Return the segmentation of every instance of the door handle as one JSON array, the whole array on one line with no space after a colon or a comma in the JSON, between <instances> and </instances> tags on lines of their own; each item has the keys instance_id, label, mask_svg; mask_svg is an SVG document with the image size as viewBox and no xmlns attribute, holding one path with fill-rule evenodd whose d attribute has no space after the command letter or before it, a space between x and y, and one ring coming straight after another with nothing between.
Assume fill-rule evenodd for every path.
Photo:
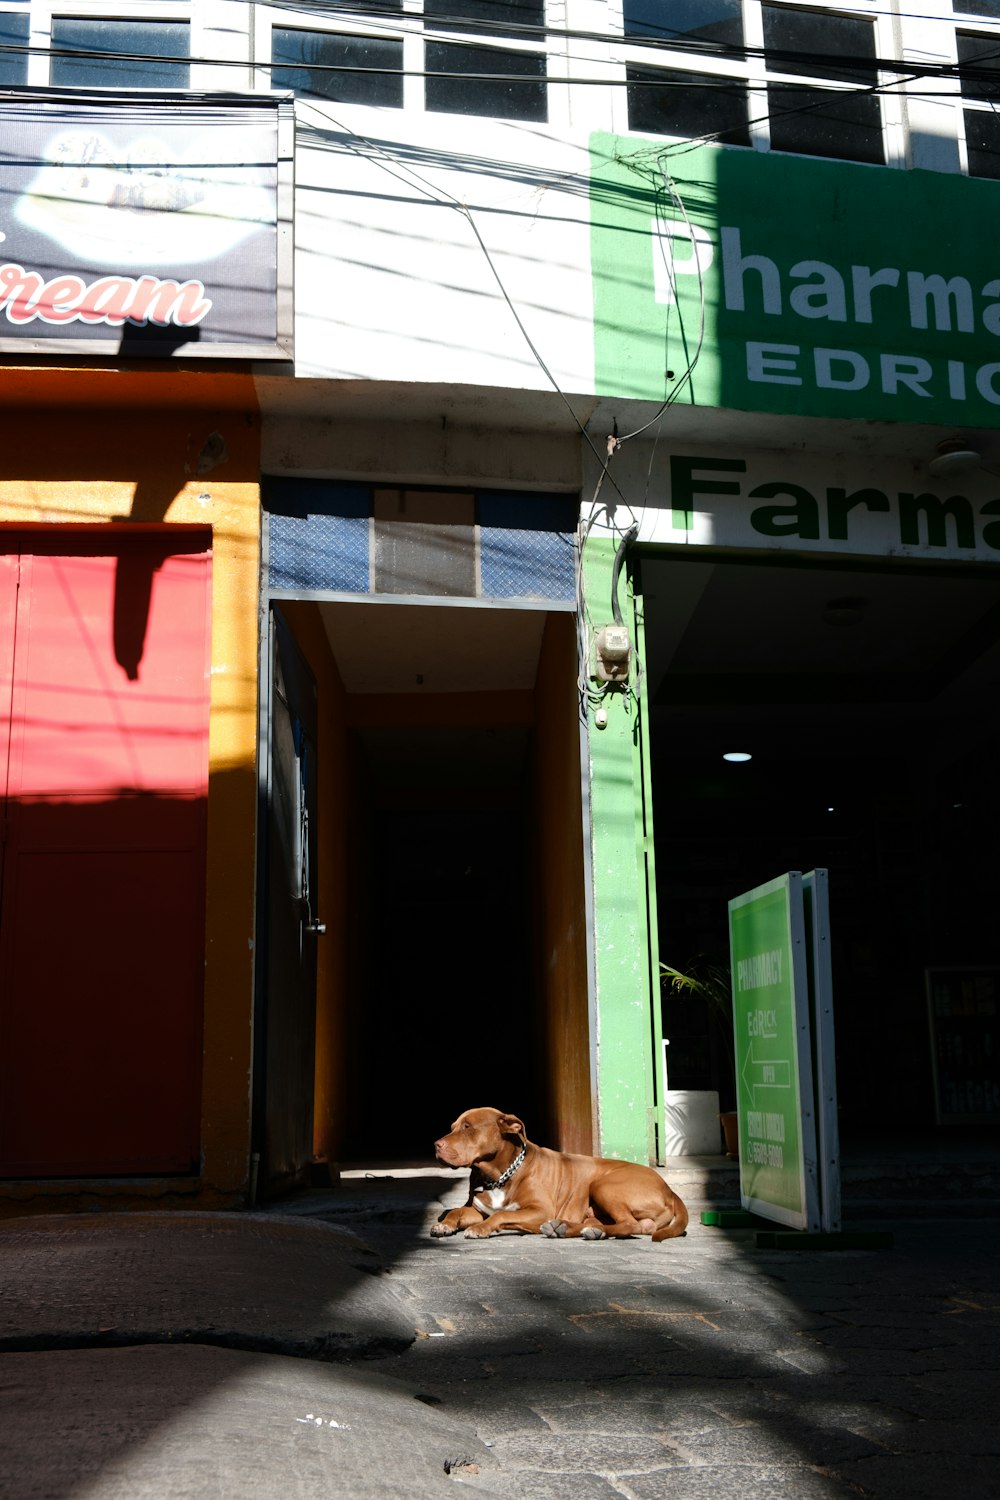
<instances>
[{"instance_id":1,"label":"door handle","mask_svg":"<svg viewBox=\"0 0 1000 1500\"><path fill-rule=\"evenodd\" d=\"M317 936L326 934L327 928L326 922L316 922L307 923L305 931Z\"/></svg>"}]
</instances>

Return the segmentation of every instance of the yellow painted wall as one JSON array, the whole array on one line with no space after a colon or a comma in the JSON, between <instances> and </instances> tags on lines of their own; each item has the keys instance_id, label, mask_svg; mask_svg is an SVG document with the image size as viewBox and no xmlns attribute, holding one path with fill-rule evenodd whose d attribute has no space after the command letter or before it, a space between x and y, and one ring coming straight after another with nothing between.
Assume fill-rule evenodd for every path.
<instances>
[{"instance_id":1,"label":"yellow painted wall","mask_svg":"<svg viewBox=\"0 0 1000 1500\"><path fill-rule=\"evenodd\" d=\"M5 417L0 456L0 526L209 525L213 533L213 571L202 1134L204 1165L201 1181L188 1185L195 1199L207 1205L239 1202L248 1175L252 997L259 538L259 419L252 378L238 369L130 368L0 368L0 405ZM150 1191L169 1201L179 1188L166 1180Z\"/></svg>"}]
</instances>

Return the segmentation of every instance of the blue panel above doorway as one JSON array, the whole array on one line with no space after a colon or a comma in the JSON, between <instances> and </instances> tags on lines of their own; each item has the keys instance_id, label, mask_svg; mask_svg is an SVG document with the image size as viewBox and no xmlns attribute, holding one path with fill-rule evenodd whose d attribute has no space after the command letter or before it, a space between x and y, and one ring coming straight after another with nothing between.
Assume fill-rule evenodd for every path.
<instances>
[{"instance_id":1,"label":"blue panel above doorway","mask_svg":"<svg viewBox=\"0 0 1000 1500\"><path fill-rule=\"evenodd\" d=\"M271 589L308 592L318 590L354 593L369 593L369 517L372 491L369 486L333 483L328 480L275 478L265 480L264 503L268 518L268 584Z\"/></svg>"},{"instance_id":2,"label":"blue panel above doorway","mask_svg":"<svg viewBox=\"0 0 1000 1500\"><path fill-rule=\"evenodd\" d=\"M263 491L268 543L267 584L272 591L293 592L436 594L493 600L532 600L571 605L576 598L576 526L579 502L575 496L525 492L448 490L423 486L397 486L284 477L264 479ZM395 528L388 575L384 556L377 572L371 561L372 536L386 527L384 512L389 509L413 520ZM426 586L426 555L455 548L454 566L440 567L441 587ZM426 512L429 519L425 534L419 518Z\"/></svg>"}]
</instances>

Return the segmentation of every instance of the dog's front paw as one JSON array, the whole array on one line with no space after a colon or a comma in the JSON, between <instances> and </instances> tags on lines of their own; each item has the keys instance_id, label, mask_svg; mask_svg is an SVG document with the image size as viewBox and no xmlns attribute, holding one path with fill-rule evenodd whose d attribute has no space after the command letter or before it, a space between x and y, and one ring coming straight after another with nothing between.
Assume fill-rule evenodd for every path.
<instances>
[{"instance_id":1,"label":"dog's front paw","mask_svg":"<svg viewBox=\"0 0 1000 1500\"><path fill-rule=\"evenodd\" d=\"M444 1237L456 1234L458 1231L457 1226L455 1226L443 1221L438 1221L431 1226L430 1233L432 1237Z\"/></svg>"},{"instance_id":2,"label":"dog's front paw","mask_svg":"<svg viewBox=\"0 0 1000 1500\"><path fill-rule=\"evenodd\" d=\"M583 1228L581 1232L581 1237L588 1240L598 1240L607 1238L604 1229L596 1224L590 1224Z\"/></svg>"},{"instance_id":3,"label":"dog's front paw","mask_svg":"<svg viewBox=\"0 0 1000 1500\"><path fill-rule=\"evenodd\" d=\"M474 1225L466 1228L465 1233L465 1238L470 1239L481 1239L490 1237L495 1231L482 1225Z\"/></svg>"},{"instance_id":4,"label":"dog's front paw","mask_svg":"<svg viewBox=\"0 0 1000 1500\"><path fill-rule=\"evenodd\" d=\"M560 1220L553 1219L542 1224L539 1231L543 1236L551 1238L562 1238L566 1236L568 1227L566 1223Z\"/></svg>"}]
</instances>

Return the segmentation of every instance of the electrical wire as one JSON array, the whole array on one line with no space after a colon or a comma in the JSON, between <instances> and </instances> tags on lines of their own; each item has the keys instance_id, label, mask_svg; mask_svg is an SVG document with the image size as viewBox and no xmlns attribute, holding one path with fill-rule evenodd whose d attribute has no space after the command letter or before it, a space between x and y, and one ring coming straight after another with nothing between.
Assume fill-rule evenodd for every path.
<instances>
[{"instance_id":1,"label":"electrical wire","mask_svg":"<svg viewBox=\"0 0 1000 1500\"><path fill-rule=\"evenodd\" d=\"M585 520L581 517L577 530L577 545L575 562L578 679L577 683L579 710L582 722L588 723L588 708L599 706L606 694L606 687L596 690L591 687L589 671L591 650L591 624L587 600L584 564L585 549L592 529L605 508L598 506L597 502L604 476L603 470L591 501L589 516Z\"/></svg>"},{"instance_id":2,"label":"electrical wire","mask_svg":"<svg viewBox=\"0 0 1000 1500\"><path fill-rule=\"evenodd\" d=\"M609 439L607 458L602 458L592 436L577 414L530 335L505 285L468 205L444 189L433 183L407 164L394 157L378 144L349 130L344 123L333 119L333 123L344 132L347 148L361 154L412 188L414 185L440 206L448 207L460 213L468 224L513 318L534 359L566 407L570 417L601 466L601 476L598 487L608 478L623 504L630 504L607 469L614 449ZM367 148L364 153L358 151L358 144Z\"/></svg>"},{"instance_id":3,"label":"electrical wire","mask_svg":"<svg viewBox=\"0 0 1000 1500\"><path fill-rule=\"evenodd\" d=\"M658 24L654 35L636 28L629 31L627 15L623 33L534 24L526 20L482 19L472 14L424 7L423 20L439 27L454 28L469 33L481 31L495 35L516 34L528 37L579 39L636 47L663 47L673 50L692 50L703 56L764 57L770 49L749 44L720 41L693 28L677 29ZM339 4L334 0L261 0L261 8L336 20L347 16L367 24L378 18L394 21L397 31L402 23L421 23L421 15L403 11L402 5L345 3ZM881 16L927 22L927 14L902 11L894 7L866 6L864 11L852 13L849 18L863 23ZM952 21L959 27L986 27L987 33L999 18L955 13L933 19ZM537 2L520 5L517 0L506 0L505 9L510 12L522 10L531 15L544 14L544 5ZM796 54L815 64L815 52ZM875 59L873 66L890 67L890 60Z\"/></svg>"},{"instance_id":4,"label":"electrical wire","mask_svg":"<svg viewBox=\"0 0 1000 1500\"><path fill-rule=\"evenodd\" d=\"M263 9L292 10L329 16L342 14L361 15L405 15L401 0L338 0L257 0ZM927 11L912 12L892 4L886 5L865 4L864 9L846 12L853 19L865 20L878 17L925 22L929 19L959 22L963 25L990 26L991 22L1000 19L995 13L988 15L956 7L936 17L928 17ZM545 12L543 0L504 0L504 8L509 11L524 10L536 14ZM658 22L657 34L675 37L697 34L697 28L675 29ZM461 11L456 11L448 19L461 19ZM445 11L437 12L424 10L426 14L446 15ZM642 25L651 24L644 19ZM628 10L627 0L623 10Z\"/></svg>"},{"instance_id":5,"label":"electrical wire","mask_svg":"<svg viewBox=\"0 0 1000 1500\"><path fill-rule=\"evenodd\" d=\"M466 204L387 152L383 146L352 133L340 122L333 120L347 137L348 146L410 187L415 186L439 206L452 208L462 214L469 226L503 297L532 355L565 405L585 441L601 465L591 505L591 514L579 532L576 563L577 610L580 674L578 681L582 714L588 705L603 699L606 689L592 694L587 679L591 644L586 630L589 622L583 566L585 546L594 525L601 514L607 515L611 528L616 530L614 508L597 504L606 477L621 501L631 512L631 505L609 471L610 460L620 445L616 432L608 437L606 457L602 458L591 435L579 418L530 335L507 289L471 212ZM633 539L639 532L634 518L627 533L621 534L616 556L624 557L626 537ZM364 153L358 151L358 144L366 148Z\"/></svg>"},{"instance_id":6,"label":"electrical wire","mask_svg":"<svg viewBox=\"0 0 1000 1500\"><path fill-rule=\"evenodd\" d=\"M756 128L775 120L807 114L824 107L828 98L843 101L868 97L946 98L955 103L994 103L986 94L958 95L954 91L914 90L907 86L928 75L922 70L907 75L899 74L895 83L883 83L852 89L815 79L796 88L810 96L805 102L790 108L772 108L745 121L668 144L640 148L632 157L653 156L661 165L666 159L681 156L706 144L723 143L734 134L745 137ZM645 88L731 92L752 86L747 80L710 77L678 78L666 73L661 77L642 80L536 76L495 72L402 70L344 64L282 63L279 68L314 74L393 76L509 85L516 87L572 86ZM115 51L0 46L0 53L46 53L59 59L122 63L151 61L168 68L206 60L164 55L151 60L146 54ZM973 80L980 85L994 82L1000 95L1000 70L994 75L979 68ZM241 69L270 66L221 58L209 65ZM959 71L955 65L946 65L956 77ZM998 155L981 146L981 154ZM6 84L6 89L31 85ZM319 93L313 97L326 99L331 96Z\"/></svg>"},{"instance_id":7,"label":"electrical wire","mask_svg":"<svg viewBox=\"0 0 1000 1500\"><path fill-rule=\"evenodd\" d=\"M675 140L642 147L618 158L624 166L652 157L664 172L666 161L685 155L705 145L724 144L735 134L740 135L739 145L750 145L746 139L756 128L772 122L802 116L824 108L829 100L848 101L858 98L899 97L931 99L940 97L964 106L988 106L981 111L996 116L996 102L983 94L969 96L923 89L918 92L900 86L880 84L858 89L825 86L818 81L797 88L797 92L809 95L802 103L791 107L770 109L739 123ZM469 84L480 83L545 86L558 82L570 85L594 85L598 81L590 78L533 79L522 74L431 72L417 70L402 72L400 76L421 77L427 80L451 79ZM657 86L666 89L712 89L712 80L694 82L664 78ZM75 53L66 55L143 62L149 60L142 54ZM323 72L386 76L386 69L331 66ZM1000 157L1000 152L982 143L976 148L979 159ZM33 85L0 85L0 98L7 89L32 89ZM693 369L689 364L677 384L677 395ZM979 171L969 174L979 178L1000 176L1000 172ZM188 63L189 59L157 58L160 63ZM730 80L717 84L721 91L732 91L734 86ZM610 86L635 87L629 80L615 80ZM330 102L339 102L324 94L316 94L314 98ZM314 65L282 65L301 68L315 72ZM230 62L226 65L245 69L247 65ZM298 92L298 97L304 102L311 96ZM62 87L73 87L69 81L63 81ZM997 90L1000 95L1000 76L998 72ZM141 104L142 95L132 95ZM184 88L187 93L190 87L185 80ZM672 404L669 398L663 405Z\"/></svg>"},{"instance_id":8,"label":"electrical wire","mask_svg":"<svg viewBox=\"0 0 1000 1500\"><path fill-rule=\"evenodd\" d=\"M211 62L201 58L156 56L141 54L38 50L61 60L137 63L154 63L173 69L192 65L247 70L270 69L321 74L445 80L470 83L502 83L517 86L558 86L644 89L681 92L696 89L704 93L731 93L758 86L750 80L708 77L700 78L622 79L602 80L591 77L556 76L539 74L393 68L338 63L325 65L288 62L250 64L226 59ZM824 96L819 102L785 110L771 110L748 121L748 126L822 107L826 101L866 96L941 99L967 104L995 102L975 93L957 94L953 90L907 89L897 84L883 84L851 89L816 80L805 83L780 86ZM741 125L684 139L688 147L723 139ZM347 100L316 92L307 97L338 103L365 103L361 100ZM25 81L0 83L0 91L34 86ZM1000 71L994 84L1000 96ZM12 50L0 44L0 54ZM68 78L61 86L73 87Z\"/></svg>"},{"instance_id":9,"label":"electrical wire","mask_svg":"<svg viewBox=\"0 0 1000 1500\"><path fill-rule=\"evenodd\" d=\"M624 443L642 434L657 422L668 407L676 402L685 383L689 380L700 357L704 346L706 323L706 289L699 256L695 248L694 257L698 283L699 311L698 332L694 351L680 377L676 378L674 388L667 396L650 419L640 427L622 437L619 442ZM696 244L693 226L675 182L662 165L660 169L668 191L686 226L692 246ZM658 236L660 246L662 254L662 239ZM622 164L629 166L629 162L625 160Z\"/></svg>"},{"instance_id":10,"label":"electrical wire","mask_svg":"<svg viewBox=\"0 0 1000 1500\"><path fill-rule=\"evenodd\" d=\"M600 34L425 13L422 34L425 40L439 27L448 43L473 51L496 51L495 40L563 37L584 40L600 39L632 51L669 51L708 60L764 61L770 72L795 72L797 64L809 78L809 94L851 98L908 92L907 85L929 79L1000 84L1000 72L983 65L1000 59L1000 47L958 63L927 63L917 69L894 60L863 58L831 60L827 73L840 73L850 79L879 72L892 73L894 81L849 88L815 76L816 54L750 47L705 44L705 40L677 34L671 38L606 37ZM632 507L609 471L610 460L622 445L649 430L678 397L701 355L705 331L705 287L699 263L699 325L695 348L674 387L651 418L632 432L609 440L607 456L603 458L536 345L507 290L469 207L398 161L388 161L367 141L375 162L410 187L415 183L439 205L453 208L464 215L511 314L536 363L563 402L601 466L588 520L579 527L577 565L582 704L603 700L608 685L595 694L586 679L589 662L588 610L583 573L584 550L598 516L605 514L613 530L618 530L613 507L597 505L605 477L628 508ZM209 62L245 70L259 65L244 61L170 56L151 58L147 54L106 49L47 48L3 42L0 57L45 54L64 60L114 63L151 62L167 67ZM415 76L522 84L542 81L515 74L390 69L333 64L292 62L279 64L284 69L323 74L363 74ZM547 84L715 90L747 85L743 78L677 79L667 74L650 80L556 77L544 79ZM724 132L710 132L677 146L650 148L620 158L622 164L636 169L652 156L656 161L666 187L694 242L693 228L678 190L664 165L664 160L725 136ZM639 533L635 521L619 538L612 571L612 610L616 624L623 623L618 588L627 550ZM826 102L822 99L790 110L774 110L747 123L751 126L781 116L806 113ZM378 11L374 8L364 10L364 23L370 26L375 13L396 20L402 12L390 7ZM358 7L325 6L324 15L358 14ZM629 687L639 708L642 665L636 655L637 682ZM456 37L448 28L459 23L465 37ZM357 33L329 32L330 37L357 37ZM487 33L493 45L472 38ZM299 5L298 9L312 15L314 7ZM932 90L920 90L924 97L938 97Z\"/></svg>"},{"instance_id":11,"label":"electrical wire","mask_svg":"<svg viewBox=\"0 0 1000 1500\"><path fill-rule=\"evenodd\" d=\"M660 38L611 36L601 33L503 22L441 17L422 22L418 16L411 19L424 40L437 40L464 50L496 51L496 40L519 38L542 42L554 39L604 41L616 50L624 47L630 52L671 52L702 61L734 60L744 64L761 61L769 71L808 76L817 88L829 88L836 73L844 75L841 81L881 72L912 82L922 79L1000 81L1000 70L987 69L982 64L1000 59L1000 37L995 50L961 62L924 62L918 69L910 62L878 57L852 57L769 47L721 45L704 38L681 36L666 44ZM48 47L22 42L0 43L0 54L12 57L47 55L64 59L102 61L110 63L151 61L168 66L195 63L237 69L268 67L269 63L238 59L164 55L151 58L148 54L117 49ZM740 75L706 75L703 84L671 79L668 69L660 79L632 80L630 87L701 87L721 89L750 81ZM316 61L280 64L287 68L311 70L317 73L403 73L403 69L371 68ZM597 87L620 87L627 80L572 76L548 76L547 83ZM467 72L407 70L404 76L467 78ZM395 23L382 29L399 36L401 12L387 10L376 13ZM374 28L373 12L359 13L344 6L343 14L358 18L358 25ZM329 31L316 34L336 39L364 40L362 32ZM493 71L482 76L513 82L528 82L522 74L499 75ZM823 61L825 78L817 77L818 58ZM455 36L450 27L460 27L465 36ZM873 85L881 91L893 85ZM488 42L475 39L486 34Z\"/></svg>"},{"instance_id":12,"label":"electrical wire","mask_svg":"<svg viewBox=\"0 0 1000 1500\"><path fill-rule=\"evenodd\" d=\"M822 108L832 99L850 100L869 97L946 98L956 103L968 103L968 97L949 91L940 92L924 89L915 92L904 86L925 76L919 72L909 76L900 73L895 84L876 84L855 89L831 88L813 80L806 84L789 86L800 92L822 96L789 109L772 109L741 124L687 138L673 145L645 147L618 159L624 164L645 158L653 158L662 165L664 159L684 155L705 145L722 142L738 129L741 134L771 121L809 113Z\"/></svg>"},{"instance_id":13,"label":"electrical wire","mask_svg":"<svg viewBox=\"0 0 1000 1500\"><path fill-rule=\"evenodd\" d=\"M785 64L790 73L799 63L811 78L807 86L811 98L793 108L773 109L739 124L707 132L653 152L661 164L666 156L682 155L701 145L720 142L737 133L742 137L771 120L809 113L823 106L824 97L891 96L901 93L913 97L912 83L928 78L977 83L984 92L972 99L989 104L989 85L994 83L1000 95L1000 70L987 69L983 64L1000 58L1000 45L996 50L959 63L926 63L919 69L902 70L896 62L883 59L855 59L830 69L844 73L879 70L893 73L896 80L849 89L815 77L816 57L773 49L729 48L728 53L746 58L757 56ZM619 88L665 91L699 89L706 92L732 92L756 84L754 80L706 75L695 79L672 76L669 71L645 78L605 78L511 74L491 69L486 72L368 67L350 63L288 62L279 64L280 70L312 76L339 75L421 77L425 80L499 84L521 89L556 86ZM42 48L19 44L1 44L0 55L37 55L45 52L63 60L115 63L148 62L147 54L103 49ZM524 36L531 28L501 21L478 22L474 19L443 11L432 18L442 27L461 21L463 29L487 29L494 40L506 30ZM704 39L685 36L674 39L701 59L724 55L726 49ZM397 32L401 9L372 6L361 11L368 25L376 14L394 20ZM201 63L242 69L266 65L231 59L198 59ZM448 45L496 52L484 43L448 34ZM538 27L539 36L572 35L594 37L602 34ZM190 66L191 57L169 56L155 59L164 68ZM660 38L624 38L629 47L664 46ZM323 13L358 15L357 7L328 5ZM941 96L925 87L917 97L931 98ZM962 97L947 89L944 96L952 99ZM300 4L308 15L318 8ZM600 37L618 44L619 38ZM328 97L321 90L316 97Z\"/></svg>"},{"instance_id":14,"label":"electrical wire","mask_svg":"<svg viewBox=\"0 0 1000 1500\"><path fill-rule=\"evenodd\" d=\"M613 564L611 586L612 613L615 624L620 626L624 624L618 593L621 572L628 546L635 541L638 535L639 528L637 523L633 523L626 533L620 537Z\"/></svg>"}]
</instances>

